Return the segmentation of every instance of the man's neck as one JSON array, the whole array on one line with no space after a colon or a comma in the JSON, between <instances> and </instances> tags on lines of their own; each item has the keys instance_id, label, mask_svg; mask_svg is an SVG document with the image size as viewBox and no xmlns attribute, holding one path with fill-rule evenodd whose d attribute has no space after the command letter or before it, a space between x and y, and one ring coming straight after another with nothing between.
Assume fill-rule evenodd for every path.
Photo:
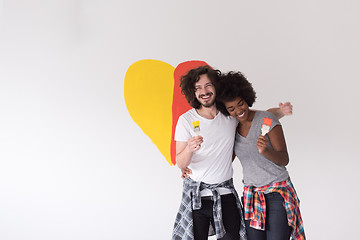
<instances>
[{"instance_id":1,"label":"man's neck","mask_svg":"<svg viewBox=\"0 0 360 240\"><path fill-rule=\"evenodd\" d=\"M212 105L214 106L208 107L201 106L201 108L197 109L196 110L199 115L205 118L210 119L214 119L218 113L218 111L215 105L216 104Z\"/></svg>"}]
</instances>

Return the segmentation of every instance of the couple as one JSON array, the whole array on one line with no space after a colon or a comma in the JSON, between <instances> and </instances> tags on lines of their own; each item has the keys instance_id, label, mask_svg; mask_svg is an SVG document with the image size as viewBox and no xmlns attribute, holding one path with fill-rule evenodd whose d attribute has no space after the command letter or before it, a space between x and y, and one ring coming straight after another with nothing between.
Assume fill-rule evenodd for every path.
<instances>
[{"instance_id":1,"label":"couple","mask_svg":"<svg viewBox=\"0 0 360 240\"><path fill-rule=\"evenodd\" d=\"M290 103L280 104L280 108L269 109L268 111L257 111L249 109L255 101L256 96L251 84L240 72L231 72L224 74L207 66L203 66L191 70L181 78L182 93L193 108L179 117L175 132L176 150L176 163L185 175L181 205L175 221L172 239L193 239L197 240L208 239L208 236L216 234L217 239L247 239L251 240L272 239L280 240L285 239L305 239L297 196L285 167L289 161L283 132L278 118L291 113L292 107ZM242 204L234 187L232 178L233 174L232 162L234 158L233 152L240 159L243 169L244 196ZM272 122L269 131L265 136L261 136L261 128L264 118L270 118ZM194 131L193 122L199 121L199 127Z\"/></svg>"}]
</instances>

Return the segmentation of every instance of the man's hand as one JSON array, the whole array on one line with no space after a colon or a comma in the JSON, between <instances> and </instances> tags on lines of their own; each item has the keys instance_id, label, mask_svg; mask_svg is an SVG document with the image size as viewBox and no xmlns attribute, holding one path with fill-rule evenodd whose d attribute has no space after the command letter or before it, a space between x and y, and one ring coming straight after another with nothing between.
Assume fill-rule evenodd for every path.
<instances>
[{"instance_id":1,"label":"man's hand","mask_svg":"<svg viewBox=\"0 0 360 240\"><path fill-rule=\"evenodd\" d=\"M200 149L201 145L202 141L203 143L203 138L200 136L195 136L191 138L187 141L187 146L190 151L193 152L194 152Z\"/></svg>"},{"instance_id":2,"label":"man's hand","mask_svg":"<svg viewBox=\"0 0 360 240\"><path fill-rule=\"evenodd\" d=\"M292 105L290 102L287 102L283 103L279 103L279 107L281 111L284 115L285 116L292 115L293 106Z\"/></svg>"},{"instance_id":3,"label":"man's hand","mask_svg":"<svg viewBox=\"0 0 360 240\"><path fill-rule=\"evenodd\" d=\"M180 176L184 179L189 177L190 176L188 175L192 173L191 169L187 168L183 169L181 169L182 175Z\"/></svg>"}]
</instances>

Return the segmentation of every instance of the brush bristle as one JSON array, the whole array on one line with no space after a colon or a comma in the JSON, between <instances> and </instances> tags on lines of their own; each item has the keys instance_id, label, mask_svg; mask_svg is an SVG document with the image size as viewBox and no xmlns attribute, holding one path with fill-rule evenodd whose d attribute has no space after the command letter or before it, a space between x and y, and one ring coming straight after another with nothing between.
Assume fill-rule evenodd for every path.
<instances>
[{"instance_id":1,"label":"brush bristle","mask_svg":"<svg viewBox=\"0 0 360 240\"><path fill-rule=\"evenodd\" d=\"M273 119L268 118L264 118L263 125L266 125L271 126L272 120Z\"/></svg>"},{"instance_id":2,"label":"brush bristle","mask_svg":"<svg viewBox=\"0 0 360 240\"><path fill-rule=\"evenodd\" d=\"M199 126L199 121L194 121L192 122L193 128L198 128Z\"/></svg>"}]
</instances>

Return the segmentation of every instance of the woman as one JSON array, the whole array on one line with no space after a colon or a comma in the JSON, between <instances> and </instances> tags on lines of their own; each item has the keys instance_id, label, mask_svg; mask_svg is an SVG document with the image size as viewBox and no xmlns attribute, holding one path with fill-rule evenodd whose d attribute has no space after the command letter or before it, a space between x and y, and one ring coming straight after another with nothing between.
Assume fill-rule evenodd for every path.
<instances>
[{"instance_id":1,"label":"woman","mask_svg":"<svg viewBox=\"0 0 360 240\"><path fill-rule=\"evenodd\" d=\"M277 118L269 112L265 111L256 111L249 109L255 101L256 95L251 83L247 81L243 74L239 72L230 72L227 74L223 74L220 78L217 100L217 106L222 113L228 116L230 115L239 120L234 148L236 156L240 159L243 169L244 196L243 196L247 235L249 240L280 240L299 239L305 239L301 216L299 209L299 202L294 188L290 180L288 172L285 167L289 161L285 140L281 125ZM269 132L264 136L261 135L261 130L264 118L270 118L272 121Z\"/></svg>"}]
</instances>

